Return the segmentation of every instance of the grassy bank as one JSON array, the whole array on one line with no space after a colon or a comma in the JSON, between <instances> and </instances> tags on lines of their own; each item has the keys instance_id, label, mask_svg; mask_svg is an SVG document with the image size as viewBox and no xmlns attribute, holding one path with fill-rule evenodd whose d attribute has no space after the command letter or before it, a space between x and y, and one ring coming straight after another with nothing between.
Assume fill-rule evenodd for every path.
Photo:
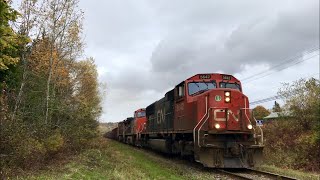
<instances>
[{"instance_id":1,"label":"grassy bank","mask_svg":"<svg viewBox=\"0 0 320 180\"><path fill-rule=\"evenodd\" d=\"M168 158L163 158L163 156L153 152L149 152L114 141L106 139L100 139L96 147L86 151L83 153L73 158L70 162L60 166L61 167L52 166L40 171L34 172L30 172L23 176L14 177L13 179L91 179L217 179L215 178L226 179L223 175L211 173L213 171L208 169L190 166L186 160L180 160L176 158L172 159Z\"/></svg>"},{"instance_id":2,"label":"grassy bank","mask_svg":"<svg viewBox=\"0 0 320 180\"><path fill-rule=\"evenodd\" d=\"M101 139L98 147L86 151L78 156L73 160L62 167L51 167L38 173L35 175L30 175L22 177L17 177L17 179L157 179L183 179L179 172L164 166L155 161L148 159L143 153L136 150L131 147L114 141Z\"/></svg>"},{"instance_id":3,"label":"grassy bank","mask_svg":"<svg viewBox=\"0 0 320 180\"><path fill-rule=\"evenodd\" d=\"M165 157L153 152L143 150L111 140L100 138L102 139L97 140L94 147L86 151L69 159L68 162L61 163L57 162L39 171L31 171L23 173L25 175L9 178L12 179L41 179L45 180L50 179L122 179L201 179L228 179L227 177L212 170L213 169L203 168L200 164L194 163L178 158ZM259 169L283 174L301 179L317 179L317 176L296 171L283 170L269 166L263 166Z\"/></svg>"}]
</instances>

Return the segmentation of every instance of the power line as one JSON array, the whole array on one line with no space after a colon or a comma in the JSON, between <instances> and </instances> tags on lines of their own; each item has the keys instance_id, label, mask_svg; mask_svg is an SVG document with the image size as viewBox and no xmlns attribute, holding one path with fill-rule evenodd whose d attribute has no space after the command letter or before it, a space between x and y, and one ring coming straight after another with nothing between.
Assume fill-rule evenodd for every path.
<instances>
[{"instance_id":1,"label":"power line","mask_svg":"<svg viewBox=\"0 0 320 180\"><path fill-rule=\"evenodd\" d=\"M301 60L300 59L303 53L305 54L309 54L314 52L318 50L320 48L317 46L315 46L307 50L297 54L295 56L291 57L287 60L285 60L285 61L270 68L266 71L263 71L259 73L252 75L241 80L243 81L247 81L245 80L250 79L259 75L262 74L266 73L266 72L276 68L279 67L280 67L289 63L291 63L297 60Z\"/></svg>"},{"instance_id":2,"label":"power line","mask_svg":"<svg viewBox=\"0 0 320 180\"><path fill-rule=\"evenodd\" d=\"M263 99L251 102L250 105L262 104L262 103L271 101L276 100L282 98L282 96L281 95L278 95L274 96Z\"/></svg>"},{"instance_id":3,"label":"power line","mask_svg":"<svg viewBox=\"0 0 320 180\"><path fill-rule=\"evenodd\" d=\"M256 100L252 102L248 103L251 105L261 104L267 102L279 99L285 97L281 95L274 95L276 96L272 96L267 98ZM317 74L310 75L304 78L301 79L306 79L315 75L319 75L320 73L315 73ZM292 93L290 94L286 94L290 96L291 96L295 94L296 93Z\"/></svg>"},{"instance_id":4,"label":"power line","mask_svg":"<svg viewBox=\"0 0 320 180\"><path fill-rule=\"evenodd\" d=\"M312 56L301 60L296 62L293 64L282 68L278 70L277 71L277 72L281 71L290 67L298 64L303 62L307 60L309 60L317 56L319 56L319 53L316 54ZM269 73L264 75L256 78L254 79L252 79L241 84L245 84L251 82L255 80L260 79L264 77L268 76L274 73L275 72L271 72Z\"/></svg>"},{"instance_id":5,"label":"power line","mask_svg":"<svg viewBox=\"0 0 320 180\"><path fill-rule=\"evenodd\" d=\"M300 54L304 55L308 55L313 53L319 50L319 46L317 46L305 51L304 52L304 53L300 53L297 55L281 63L274 66L273 66L266 71L263 71L259 73L252 75L241 80L242 82L247 81L246 83L262 78L271 74L275 72L271 72L272 69L276 69L276 71L280 71L288 68L295 65L319 55L319 53L310 57L302 59ZM293 63L295 64L292 64ZM289 64L291 65L288 65ZM261 75L263 76L260 76ZM253 78L255 79L252 79Z\"/></svg>"}]
</instances>

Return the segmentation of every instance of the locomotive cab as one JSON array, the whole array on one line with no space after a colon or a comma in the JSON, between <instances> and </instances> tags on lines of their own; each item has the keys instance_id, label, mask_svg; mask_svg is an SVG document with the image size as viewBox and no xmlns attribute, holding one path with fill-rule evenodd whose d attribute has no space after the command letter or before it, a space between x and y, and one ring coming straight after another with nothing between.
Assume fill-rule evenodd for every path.
<instances>
[{"instance_id":1,"label":"locomotive cab","mask_svg":"<svg viewBox=\"0 0 320 180\"><path fill-rule=\"evenodd\" d=\"M141 146L141 142L140 141L141 137L141 133L145 130L146 126L146 120L147 122L146 115L146 110L143 108L139 109L134 112L134 117L132 129L132 136L131 134L132 141L131 141L133 145L140 146Z\"/></svg>"},{"instance_id":2,"label":"locomotive cab","mask_svg":"<svg viewBox=\"0 0 320 180\"><path fill-rule=\"evenodd\" d=\"M203 74L199 75L196 75L177 85L175 89L175 111L176 117L174 128L177 129L193 129L201 120L206 113L209 118L205 121L209 123L208 126L202 126L203 130L210 130L219 132L226 131L251 131L253 127L250 119L248 98L242 93L242 89L240 81L233 77L234 76L219 74Z\"/></svg>"},{"instance_id":3,"label":"locomotive cab","mask_svg":"<svg viewBox=\"0 0 320 180\"><path fill-rule=\"evenodd\" d=\"M141 133L145 128L147 119L146 118L146 113L144 108L140 109L139 109L134 112L135 125L134 126L134 133L137 134Z\"/></svg>"}]
</instances>

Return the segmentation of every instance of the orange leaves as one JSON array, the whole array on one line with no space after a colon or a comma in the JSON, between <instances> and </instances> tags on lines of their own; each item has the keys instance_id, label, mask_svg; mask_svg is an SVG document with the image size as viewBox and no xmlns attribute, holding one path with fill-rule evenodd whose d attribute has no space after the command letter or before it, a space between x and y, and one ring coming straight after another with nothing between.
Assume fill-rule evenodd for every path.
<instances>
[{"instance_id":1,"label":"orange leaves","mask_svg":"<svg viewBox=\"0 0 320 180\"><path fill-rule=\"evenodd\" d=\"M270 114L270 113L267 109L262 106L258 106L253 109L254 115L256 119L262 119Z\"/></svg>"},{"instance_id":2,"label":"orange leaves","mask_svg":"<svg viewBox=\"0 0 320 180\"><path fill-rule=\"evenodd\" d=\"M35 75L40 76L46 77L48 73L50 66L52 69L52 78L57 86L67 86L69 83L69 77L70 69L69 71L70 64L69 62L65 60L60 58L56 49L52 47L52 51L51 53L51 49L48 37L35 43L32 53L29 58L29 62L28 66L29 68ZM52 62L50 64L50 58L52 58Z\"/></svg>"}]
</instances>

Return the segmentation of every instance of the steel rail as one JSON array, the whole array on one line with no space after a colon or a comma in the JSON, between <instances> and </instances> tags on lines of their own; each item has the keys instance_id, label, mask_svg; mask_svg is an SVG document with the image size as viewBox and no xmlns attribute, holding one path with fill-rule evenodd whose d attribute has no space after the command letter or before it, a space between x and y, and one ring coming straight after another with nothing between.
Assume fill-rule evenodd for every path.
<instances>
[{"instance_id":1,"label":"steel rail","mask_svg":"<svg viewBox=\"0 0 320 180\"><path fill-rule=\"evenodd\" d=\"M298 180L295 178L291 177L274 173L259 170L248 168L244 168L246 169L242 169L244 171L239 171L240 169L218 169L218 171L236 178L241 179L254 179L258 178L255 176L260 175L261 175L265 177L267 179L273 179L290 180ZM249 176L253 176L251 177L247 177ZM248 176L244 176L247 175L249 175Z\"/></svg>"},{"instance_id":2,"label":"steel rail","mask_svg":"<svg viewBox=\"0 0 320 180\"><path fill-rule=\"evenodd\" d=\"M217 169L217 171L222 173L233 177L238 179L247 180L252 180L255 178L251 178L241 175L240 174L225 170L226 169Z\"/></svg>"},{"instance_id":3,"label":"steel rail","mask_svg":"<svg viewBox=\"0 0 320 180\"><path fill-rule=\"evenodd\" d=\"M258 170L249 168L245 169L248 170L254 173L266 175L272 177L276 179L287 180L298 180L295 178L283 175L278 174L265 171Z\"/></svg>"}]
</instances>

